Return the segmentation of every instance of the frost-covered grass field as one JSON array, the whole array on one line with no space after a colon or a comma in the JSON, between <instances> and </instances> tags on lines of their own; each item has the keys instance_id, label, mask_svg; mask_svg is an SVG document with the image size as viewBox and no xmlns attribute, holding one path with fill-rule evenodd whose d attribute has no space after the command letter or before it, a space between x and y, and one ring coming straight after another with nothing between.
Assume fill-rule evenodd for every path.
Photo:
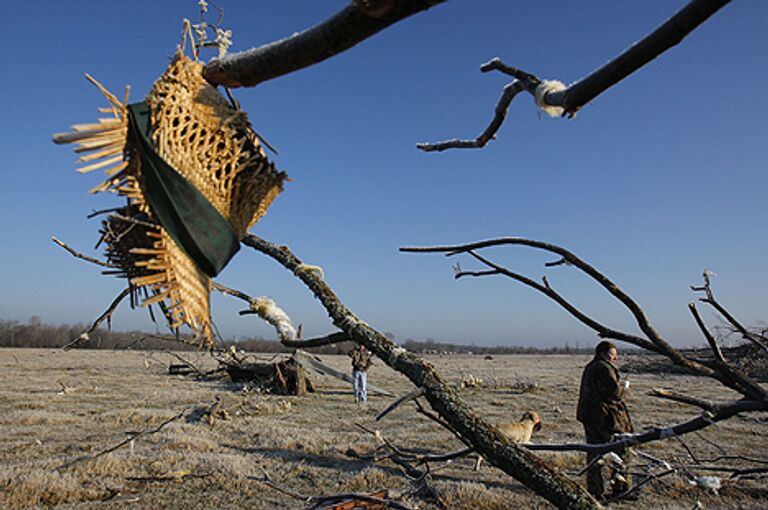
<instances>
[{"instance_id":1,"label":"frost-covered grass field","mask_svg":"<svg viewBox=\"0 0 768 510\"><path fill-rule=\"evenodd\" d=\"M414 484L393 463L361 460L351 452L368 453L378 446L377 439L356 424L378 431L397 446L441 453L462 449L463 444L407 403L377 423L374 417L394 399L372 395L367 405L355 405L350 388L341 381L311 373L320 391L305 397L274 396L242 391L242 385L167 375L168 364L179 362L165 352L62 351L35 349L0 349L0 508L246 508L250 509L307 508L306 502L274 489L261 481L265 474L287 491L305 496L386 490L409 508L439 508L411 494ZM539 411L545 427L532 441L550 443L579 442L583 433L574 416L581 369L588 356L435 356L426 356L451 383L469 375L482 379L482 387L461 390L467 401L492 422L516 419L528 408ZM475 472L474 459L468 456L432 473L432 483L447 509L550 508L547 502L486 462ZM690 485L677 475L644 486L638 503L613 504L611 508L657 508L692 509L699 500L705 509L768 508L768 480L725 482L718 496ZM643 451L664 459L692 461L686 445L700 461L725 454L768 457L768 427L762 414L760 420L737 418L685 438L685 446L676 439L643 447ZM681 421L697 414L696 409L646 396L651 387L665 387L714 399L735 396L709 382L687 376L634 375L629 406L637 429ZM379 361L369 373L369 381L399 395L412 390L411 384ZM582 467L583 457L575 453L542 454L558 468L574 474ZM199 416L219 395L231 419L209 422ZM126 441L132 433L151 431L183 411L184 416L107 454L91 457ZM182 353L201 368L214 368L214 362L205 354ZM343 356L321 356L329 366L347 371L349 359ZM56 468L83 457L66 468Z\"/></svg>"}]
</instances>

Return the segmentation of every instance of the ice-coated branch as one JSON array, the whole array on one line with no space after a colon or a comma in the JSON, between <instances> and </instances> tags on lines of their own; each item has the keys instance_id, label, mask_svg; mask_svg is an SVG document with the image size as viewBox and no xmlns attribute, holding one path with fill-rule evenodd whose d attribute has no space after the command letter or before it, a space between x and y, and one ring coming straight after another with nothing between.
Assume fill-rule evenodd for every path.
<instances>
[{"instance_id":1,"label":"ice-coated branch","mask_svg":"<svg viewBox=\"0 0 768 510\"><path fill-rule=\"evenodd\" d=\"M469 407L441 376L433 366L414 354L395 344L381 333L356 317L341 301L324 280L320 272L304 270L305 266L287 247L275 245L252 234L247 234L242 243L270 257L297 276L311 291L327 311L333 323L353 341L363 345L391 368L406 376L417 388L421 388L430 406L463 440L496 466L522 483L559 508L578 509L597 509L602 507L579 484L555 470L535 455L513 444L494 427Z\"/></svg>"},{"instance_id":2,"label":"ice-coated branch","mask_svg":"<svg viewBox=\"0 0 768 510\"><path fill-rule=\"evenodd\" d=\"M506 86L499 102L493 119L484 132L474 140L465 140L455 139L442 142L417 144L417 148L426 151L440 151L452 148L482 148L496 133L503 123L510 103L518 93L524 90L532 95L538 108L553 116L561 116L573 118L580 109L596 97L682 41L686 36L728 3L731 0L693 0L655 30L626 50L621 54L587 76L566 87L561 82L543 80L536 76L507 65L497 58L481 66L481 71L498 70L517 79Z\"/></svg>"},{"instance_id":3,"label":"ice-coated branch","mask_svg":"<svg viewBox=\"0 0 768 510\"><path fill-rule=\"evenodd\" d=\"M235 297L245 301L249 304L249 309L238 312L242 315L249 314L255 314L270 324L274 327L281 341L291 341L297 339L297 333L290 318L272 299L265 297L254 298L240 291L225 286L217 282L213 282L213 288L221 293Z\"/></svg>"}]
</instances>

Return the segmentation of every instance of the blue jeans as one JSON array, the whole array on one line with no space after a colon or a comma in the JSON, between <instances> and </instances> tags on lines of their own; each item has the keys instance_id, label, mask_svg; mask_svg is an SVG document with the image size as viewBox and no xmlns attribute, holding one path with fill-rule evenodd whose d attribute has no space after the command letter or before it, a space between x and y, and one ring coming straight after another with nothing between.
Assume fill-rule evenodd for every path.
<instances>
[{"instance_id":1,"label":"blue jeans","mask_svg":"<svg viewBox=\"0 0 768 510\"><path fill-rule=\"evenodd\" d=\"M360 401L364 402L367 401L367 393L366 389L367 373L364 371L353 370L354 397L356 402Z\"/></svg>"}]
</instances>

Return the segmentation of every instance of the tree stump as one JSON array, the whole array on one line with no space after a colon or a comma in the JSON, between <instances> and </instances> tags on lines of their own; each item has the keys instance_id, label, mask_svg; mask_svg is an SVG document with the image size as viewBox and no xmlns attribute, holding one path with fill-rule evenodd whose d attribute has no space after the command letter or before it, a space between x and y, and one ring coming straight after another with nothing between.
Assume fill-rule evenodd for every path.
<instances>
[{"instance_id":1,"label":"tree stump","mask_svg":"<svg viewBox=\"0 0 768 510\"><path fill-rule=\"evenodd\" d=\"M304 395L309 392L315 392L315 386L307 376L304 367L294 358L292 357L286 360L272 363L251 363L229 364L225 368L233 382L246 383L253 383L266 392L287 395Z\"/></svg>"}]
</instances>

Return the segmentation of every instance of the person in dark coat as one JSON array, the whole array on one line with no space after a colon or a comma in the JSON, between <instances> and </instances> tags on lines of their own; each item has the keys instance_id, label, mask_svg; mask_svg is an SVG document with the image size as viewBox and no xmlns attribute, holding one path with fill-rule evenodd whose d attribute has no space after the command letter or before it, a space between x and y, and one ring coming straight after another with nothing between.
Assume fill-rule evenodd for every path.
<instances>
[{"instance_id":1,"label":"person in dark coat","mask_svg":"<svg viewBox=\"0 0 768 510\"><path fill-rule=\"evenodd\" d=\"M352 358L352 373L354 389L354 394L355 402L367 402L367 370L372 364L372 353L368 352L362 344L358 344L348 355Z\"/></svg>"},{"instance_id":2,"label":"person in dark coat","mask_svg":"<svg viewBox=\"0 0 768 510\"><path fill-rule=\"evenodd\" d=\"M577 420L583 424L587 443L592 444L610 443L614 434L630 433L634 430L624 398L630 381L621 381L615 364L618 358L618 351L615 345L608 341L602 341L596 346L594 358L585 366L582 376L577 411ZM602 468L601 464L595 463L587 471L587 490L598 499L604 498L604 486ZM628 490L630 483L628 475L621 476L614 473L611 484L613 495L619 494ZM589 465L598 455L588 451L587 464ZM626 464L629 456L629 451L618 452Z\"/></svg>"}]
</instances>

